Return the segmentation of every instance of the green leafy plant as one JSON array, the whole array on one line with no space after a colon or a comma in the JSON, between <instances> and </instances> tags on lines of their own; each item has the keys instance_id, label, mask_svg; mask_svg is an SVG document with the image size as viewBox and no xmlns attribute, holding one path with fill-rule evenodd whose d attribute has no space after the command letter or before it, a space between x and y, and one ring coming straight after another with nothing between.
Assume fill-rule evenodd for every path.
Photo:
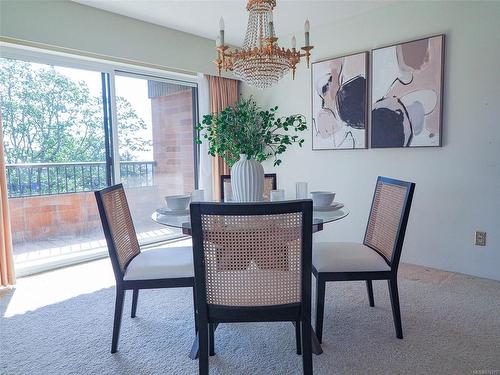
<instances>
[{"instance_id":1,"label":"green leafy plant","mask_svg":"<svg viewBox=\"0 0 500 375\"><path fill-rule=\"evenodd\" d=\"M3 117L4 143L6 162L14 164L21 163L86 162L105 160L103 113L102 96L93 96L85 81L79 81L51 67L37 67L32 64L18 60L0 59L0 105ZM152 143L143 135L148 126L125 97L116 96L118 131L120 135L120 154L123 160L136 160L143 152L152 150Z\"/></svg>"},{"instance_id":2,"label":"green leafy plant","mask_svg":"<svg viewBox=\"0 0 500 375\"><path fill-rule=\"evenodd\" d=\"M304 140L297 133L307 129L305 118L302 114L291 115L287 117L277 117L277 106L265 111L260 109L252 98L240 100L234 107L227 106L221 113L205 115L201 123L196 126L201 136L195 141L200 145L204 139L209 142L209 154L213 156L220 155L230 167L239 160L239 154L246 154L249 159L254 159L261 162L274 156L274 166L281 165L280 155L286 151L287 147L295 143L302 147Z\"/></svg>"}]
</instances>

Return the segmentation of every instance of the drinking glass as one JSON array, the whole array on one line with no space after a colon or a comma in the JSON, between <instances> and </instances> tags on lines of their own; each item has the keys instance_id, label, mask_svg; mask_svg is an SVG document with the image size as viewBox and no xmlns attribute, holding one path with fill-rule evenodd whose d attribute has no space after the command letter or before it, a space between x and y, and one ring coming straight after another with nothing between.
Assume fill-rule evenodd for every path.
<instances>
[{"instance_id":1,"label":"drinking glass","mask_svg":"<svg viewBox=\"0 0 500 375\"><path fill-rule=\"evenodd\" d=\"M196 189L198 190L194 190L191 195L191 201L194 202L203 202L205 199L205 194L204 190L200 189Z\"/></svg>"},{"instance_id":2,"label":"drinking glass","mask_svg":"<svg viewBox=\"0 0 500 375\"><path fill-rule=\"evenodd\" d=\"M279 189L275 190L271 190L270 195L270 201L281 201L285 200L285 191L282 189Z\"/></svg>"},{"instance_id":3,"label":"drinking glass","mask_svg":"<svg viewBox=\"0 0 500 375\"><path fill-rule=\"evenodd\" d=\"M224 194L224 202L229 202L233 201L233 197L231 184L227 183L225 183L223 184Z\"/></svg>"},{"instance_id":4,"label":"drinking glass","mask_svg":"<svg viewBox=\"0 0 500 375\"><path fill-rule=\"evenodd\" d=\"M296 185L296 199L307 199L308 197L308 186L307 182L297 182Z\"/></svg>"}]
</instances>

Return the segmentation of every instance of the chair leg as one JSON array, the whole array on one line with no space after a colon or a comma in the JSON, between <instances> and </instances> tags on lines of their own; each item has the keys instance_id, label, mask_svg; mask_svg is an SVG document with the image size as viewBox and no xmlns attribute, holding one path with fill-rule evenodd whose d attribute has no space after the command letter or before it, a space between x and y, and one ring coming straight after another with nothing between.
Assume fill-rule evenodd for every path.
<instances>
[{"instance_id":1,"label":"chair leg","mask_svg":"<svg viewBox=\"0 0 500 375\"><path fill-rule=\"evenodd\" d=\"M115 307L114 320L113 333L112 340L111 353L115 353L117 350L118 341L120 330L121 321L123 309L123 305L125 293L126 292L122 289L118 287L116 289L116 296Z\"/></svg>"},{"instance_id":2,"label":"chair leg","mask_svg":"<svg viewBox=\"0 0 500 375\"><path fill-rule=\"evenodd\" d=\"M194 285L192 288L193 294L193 306L194 316L195 332L195 336L198 332L198 317L196 301L196 293Z\"/></svg>"},{"instance_id":3,"label":"chair leg","mask_svg":"<svg viewBox=\"0 0 500 375\"><path fill-rule=\"evenodd\" d=\"M302 354L301 337L301 331L300 333L301 327L300 320L299 320L294 323L295 327L296 343L296 350L298 355L300 355Z\"/></svg>"},{"instance_id":4,"label":"chair leg","mask_svg":"<svg viewBox=\"0 0 500 375\"><path fill-rule=\"evenodd\" d=\"M131 318L135 318L136 316L137 305L138 299L139 289L134 289L133 292L132 305L131 314Z\"/></svg>"},{"instance_id":5,"label":"chair leg","mask_svg":"<svg viewBox=\"0 0 500 375\"><path fill-rule=\"evenodd\" d=\"M315 331L318 339L321 344L322 341L322 332L323 328L324 310L325 297L326 281L321 280L320 275L316 276L316 327Z\"/></svg>"},{"instance_id":6,"label":"chair leg","mask_svg":"<svg viewBox=\"0 0 500 375\"><path fill-rule=\"evenodd\" d=\"M209 323L209 354L210 356L214 356L215 354L215 324L213 323Z\"/></svg>"},{"instance_id":7,"label":"chair leg","mask_svg":"<svg viewBox=\"0 0 500 375\"><path fill-rule=\"evenodd\" d=\"M301 321L302 335L302 351L303 367L303 371L304 375L313 375L312 352L312 329L310 319L304 319Z\"/></svg>"},{"instance_id":8,"label":"chair leg","mask_svg":"<svg viewBox=\"0 0 500 375\"><path fill-rule=\"evenodd\" d=\"M395 276L393 279L388 280L388 284L389 288L391 304L392 308L394 323L397 338L401 339L403 338L401 318L400 309L399 296L398 292L397 279Z\"/></svg>"},{"instance_id":9,"label":"chair leg","mask_svg":"<svg viewBox=\"0 0 500 375\"><path fill-rule=\"evenodd\" d=\"M374 300L373 291L372 280L366 280L366 284L368 295L369 301L369 305L372 307L374 307Z\"/></svg>"},{"instance_id":10,"label":"chair leg","mask_svg":"<svg viewBox=\"0 0 500 375\"><path fill-rule=\"evenodd\" d=\"M209 362L208 333L209 335L208 328L208 323L199 321L199 326L199 375L209 375Z\"/></svg>"}]
</instances>

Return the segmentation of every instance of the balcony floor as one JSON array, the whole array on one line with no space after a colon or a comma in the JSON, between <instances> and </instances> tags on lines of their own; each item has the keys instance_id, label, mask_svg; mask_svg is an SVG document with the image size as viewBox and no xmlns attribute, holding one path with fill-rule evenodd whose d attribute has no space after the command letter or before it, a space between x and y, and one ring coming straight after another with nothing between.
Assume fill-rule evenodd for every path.
<instances>
[{"instance_id":1,"label":"balcony floor","mask_svg":"<svg viewBox=\"0 0 500 375\"><path fill-rule=\"evenodd\" d=\"M14 260L18 275L23 276L61 266L102 257L108 255L106 243L101 229L77 236L73 235L59 235L37 240L33 240L14 243ZM168 228L163 228L156 225L144 229L137 233L140 244L148 244L177 238L181 235L180 231Z\"/></svg>"}]
</instances>

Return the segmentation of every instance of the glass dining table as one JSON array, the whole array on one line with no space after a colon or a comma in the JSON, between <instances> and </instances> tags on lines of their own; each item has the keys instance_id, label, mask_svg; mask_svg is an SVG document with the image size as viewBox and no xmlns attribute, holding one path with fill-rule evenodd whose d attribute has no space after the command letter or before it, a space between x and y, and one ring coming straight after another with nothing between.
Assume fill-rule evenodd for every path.
<instances>
[{"instance_id":1,"label":"glass dining table","mask_svg":"<svg viewBox=\"0 0 500 375\"><path fill-rule=\"evenodd\" d=\"M152 220L159 224L174 228L181 229L183 234L190 236L192 235L191 226L190 213L189 209L181 211L172 211L165 208L158 208L151 216ZM324 225L330 223L343 219L349 214L349 210L342 205L335 208L337 209L327 208L314 208L313 213L313 220L312 229L313 233L321 231L324 229ZM323 353L320 343L313 329L311 327L312 337L312 350L314 354L318 355ZM198 339L197 337L193 343L189 357L195 360L198 356ZM222 204L235 204L233 203L221 203Z\"/></svg>"},{"instance_id":2,"label":"glass dining table","mask_svg":"<svg viewBox=\"0 0 500 375\"><path fill-rule=\"evenodd\" d=\"M152 215L152 220L159 224L174 228L181 229L183 234L190 236L191 234L191 227L190 214L189 210L175 211L171 211L165 208L158 208ZM331 223L345 218L350 212L343 206L334 210L315 208L313 211L313 233L323 230L325 224ZM234 204L232 203L220 203L223 204Z\"/></svg>"}]
</instances>

